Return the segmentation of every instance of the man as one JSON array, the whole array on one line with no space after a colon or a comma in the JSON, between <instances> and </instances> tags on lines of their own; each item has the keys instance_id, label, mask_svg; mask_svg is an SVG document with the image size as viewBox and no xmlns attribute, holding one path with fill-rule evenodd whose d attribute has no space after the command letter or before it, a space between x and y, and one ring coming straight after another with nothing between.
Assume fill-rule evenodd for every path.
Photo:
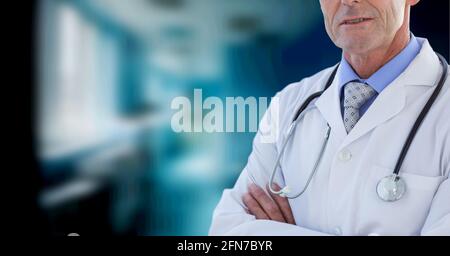
<instances>
[{"instance_id":1,"label":"man","mask_svg":"<svg viewBox=\"0 0 450 256\"><path fill-rule=\"evenodd\" d=\"M450 170L450 85L448 79L418 131L402 164L399 175L406 185L406 192L399 200L391 202L381 201L376 190L379 181L393 172L400 152L415 121L433 92L443 71L439 59L426 39L417 38L409 31L410 9L420 0L320 0L327 32L331 39L343 52L341 61L331 85L317 100L310 104L313 108L304 115L287 143L277 171L275 191L288 184L294 194L302 190L315 164L328 123L331 130L323 156L311 181L304 193L297 198L289 199L268 192L267 186L272 171L294 113L309 95L322 90L335 67L327 69L311 77L290 85L277 94L279 115L273 114L275 106L270 107L261 122L279 122L280 136L272 143L264 143L263 134L260 130L254 140L253 149L247 164L234 187L225 191L215 211L210 231L210 235L450 235L450 182L448 178Z\"/></svg>"}]
</instances>

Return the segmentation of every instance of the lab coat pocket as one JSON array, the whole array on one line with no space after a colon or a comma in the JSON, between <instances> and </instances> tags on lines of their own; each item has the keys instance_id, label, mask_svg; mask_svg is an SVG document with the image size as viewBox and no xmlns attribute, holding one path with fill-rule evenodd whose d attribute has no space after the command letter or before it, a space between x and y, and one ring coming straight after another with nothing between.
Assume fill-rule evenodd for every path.
<instances>
[{"instance_id":1,"label":"lab coat pocket","mask_svg":"<svg viewBox=\"0 0 450 256\"><path fill-rule=\"evenodd\" d=\"M425 221L433 198L440 184L444 179L443 175L434 177L415 174L404 171L400 171L400 177L406 182L406 190L403 196L399 200L392 202L386 202L379 198L376 189L378 182L384 177L393 173L393 169L377 166L373 166L370 171L369 178L364 189L361 212L362 218L359 233L363 235L373 233L384 235L418 235Z\"/></svg>"}]
</instances>

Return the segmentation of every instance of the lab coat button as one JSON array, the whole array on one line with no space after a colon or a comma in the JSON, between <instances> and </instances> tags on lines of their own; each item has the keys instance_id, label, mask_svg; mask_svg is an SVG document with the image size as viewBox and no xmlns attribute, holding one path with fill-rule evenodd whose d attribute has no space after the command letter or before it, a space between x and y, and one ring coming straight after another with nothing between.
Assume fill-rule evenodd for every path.
<instances>
[{"instance_id":1,"label":"lab coat button","mask_svg":"<svg viewBox=\"0 0 450 256\"><path fill-rule=\"evenodd\" d=\"M351 160L352 156L351 152L348 150L345 149L341 151L338 156L339 160L344 161L342 162L346 162L350 160Z\"/></svg>"},{"instance_id":2,"label":"lab coat button","mask_svg":"<svg viewBox=\"0 0 450 256\"><path fill-rule=\"evenodd\" d=\"M335 228L334 229L334 234L338 236L341 236L342 235L342 231L341 228L337 227Z\"/></svg>"}]
</instances>

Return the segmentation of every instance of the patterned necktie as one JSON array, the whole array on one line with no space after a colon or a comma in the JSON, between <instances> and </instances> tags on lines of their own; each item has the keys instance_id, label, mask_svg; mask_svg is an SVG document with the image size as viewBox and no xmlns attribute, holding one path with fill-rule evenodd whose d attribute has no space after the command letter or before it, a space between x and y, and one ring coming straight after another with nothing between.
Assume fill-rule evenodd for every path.
<instances>
[{"instance_id":1,"label":"patterned necktie","mask_svg":"<svg viewBox=\"0 0 450 256\"><path fill-rule=\"evenodd\" d=\"M344 93L345 98L344 99L344 125L348 134L356 124L360 118L359 110L361 106L369 100L376 93L373 88L366 84L358 82L350 82L345 86Z\"/></svg>"}]
</instances>

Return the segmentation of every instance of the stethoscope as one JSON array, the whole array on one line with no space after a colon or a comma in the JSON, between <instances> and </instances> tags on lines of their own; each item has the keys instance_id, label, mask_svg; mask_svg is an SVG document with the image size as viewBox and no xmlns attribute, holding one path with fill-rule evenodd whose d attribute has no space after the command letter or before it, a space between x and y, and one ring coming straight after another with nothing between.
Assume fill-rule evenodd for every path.
<instances>
[{"instance_id":1,"label":"stethoscope","mask_svg":"<svg viewBox=\"0 0 450 256\"><path fill-rule=\"evenodd\" d=\"M400 169L410 146L420 126L440 92L446 80L448 69L448 64L444 57L437 53L436 53L440 60L443 71L438 83L433 93L420 113L411 130L404 144L395 166L393 173L381 179L377 184L376 191L380 199L387 202L392 202L401 199L406 190L406 183L399 175ZM326 148L330 136L331 128L327 123L327 128L322 145L319 152L319 156L316 161L305 185L303 189L294 195L291 195L291 188L287 185L278 191L273 188L273 182L277 169L280 165L280 161L282 157L287 144L292 136L294 130L297 125L303 118L305 113L310 109L308 107L313 100L321 96L331 85L337 72L339 65L338 65L331 74L324 89L309 96L299 108L296 113L289 128L288 127L286 138L277 157L276 163L272 171L269 182L269 188L272 193L291 199L294 199L302 195L307 189L318 168Z\"/></svg>"}]
</instances>

